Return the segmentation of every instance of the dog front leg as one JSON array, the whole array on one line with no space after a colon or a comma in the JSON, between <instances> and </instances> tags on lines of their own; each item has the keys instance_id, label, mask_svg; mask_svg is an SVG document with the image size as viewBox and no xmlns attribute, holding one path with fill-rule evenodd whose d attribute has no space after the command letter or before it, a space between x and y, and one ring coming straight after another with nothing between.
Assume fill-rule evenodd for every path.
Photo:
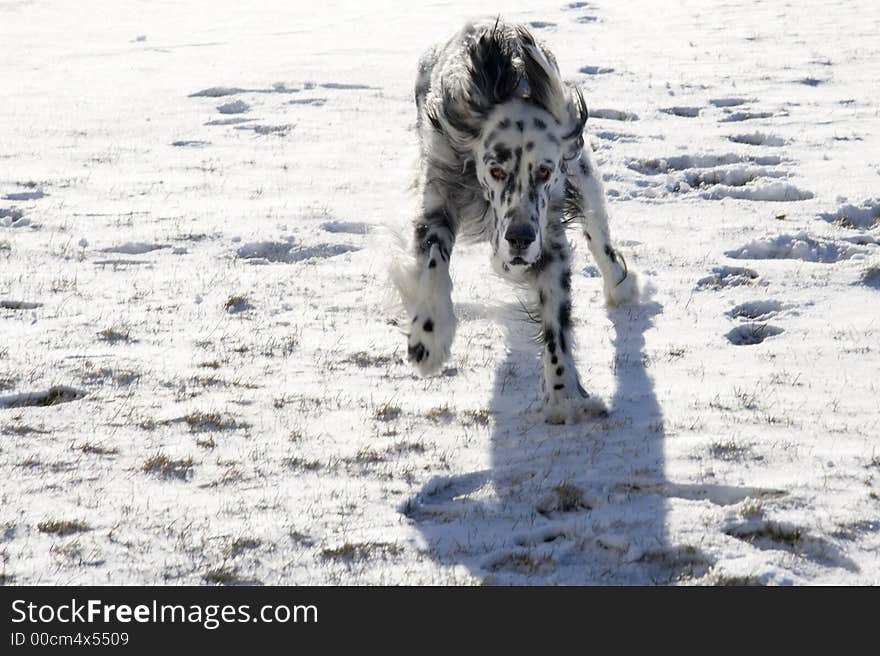
<instances>
[{"instance_id":1,"label":"dog front leg","mask_svg":"<svg viewBox=\"0 0 880 656\"><path fill-rule=\"evenodd\" d=\"M581 384L574 359L571 321L570 258L567 240L551 243L551 250L546 252L542 258L542 267L534 280L538 298L539 317L541 324L543 348L542 356L543 370L542 386L545 418L548 423L557 424L577 422L585 416L607 414L607 409L601 401L589 395Z\"/></svg>"},{"instance_id":2,"label":"dog front leg","mask_svg":"<svg viewBox=\"0 0 880 656\"><path fill-rule=\"evenodd\" d=\"M409 360L421 375L429 375L438 371L449 355L456 328L456 322L451 299L452 283L449 270L451 254L455 238L455 223L445 208L439 207L430 211L426 211L415 226L415 237L416 283L414 296L412 300L407 352Z\"/></svg>"},{"instance_id":3,"label":"dog front leg","mask_svg":"<svg viewBox=\"0 0 880 656\"><path fill-rule=\"evenodd\" d=\"M621 254L612 246L608 222L608 215L601 175L593 162L587 145L575 160L567 164L568 173L566 184L567 213L576 220L580 221L591 253L602 275L605 300L610 307L638 300L639 292L636 273L629 269Z\"/></svg>"}]
</instances>

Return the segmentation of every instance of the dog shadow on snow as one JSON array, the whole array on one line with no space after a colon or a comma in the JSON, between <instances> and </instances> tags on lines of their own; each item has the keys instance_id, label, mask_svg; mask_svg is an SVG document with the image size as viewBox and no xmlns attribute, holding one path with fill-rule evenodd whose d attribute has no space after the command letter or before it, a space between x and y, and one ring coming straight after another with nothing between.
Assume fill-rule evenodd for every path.
<instances>
[{"instance_id":1,"label":"dog shadow on snow","mask_svg":"<svg viewBox=\"0 0 880 656\"><path fill-rule=\"evenodd\" d=\"M529 341L531 326L521 321L507 321L509 355L497 366L490 408L492 427L490 438L491 467L487 470L433 479L401 509L425 537L431 556L446 565L464 565L473 575L490 584L631 584L666 583L702 575L712 563L697 550L669 545L666 533L666 508L663 450L663 414L646 367L645 335L662 306L650 301L608 311L613 327L615 393L609 404L610 415L571 426L552 426L543 422L538 399L539 371L536 346ZM584 347L591 327L578 330ZM585 386L590 390L590 371L582 370Z\"/></svg>"},{"instance_id":2,"label":"dog shadow on snow","mask_svg":"<svg viewBox=\"0 0 880 656\"><path fill-rule=\"evenodd\" d=\"M462 566L486 584L664 584L701 579L715 566L715 559L694 545L677 543L669 527L668 504L671 500L704 501L724 507L751 497L783 497L785 491L714 484L676 484L666 479L664 456L664 418L647 365L645 335L663 306L651 301L608 311L613 327L613 355L614 391L608 417L589 419L574 426L553 426L543 423L538 397L539 365L528 322L506 321L508 355L496 368L490 410L490 469L432 479L400 508L425 538L430 556L445 566ZM857 571L856 565L830 540L813 535L792 553L823 565ZM752 527L745 525L724 531L759 549L779 549L782 545L772 542L772 526ZM599 329L589 326L576 331L587 349L588 331ZM590 390L590 370L581 369L585 386ZM760 539L765 532L771 539L770 545Z\"/></svg>"}]
</instances>

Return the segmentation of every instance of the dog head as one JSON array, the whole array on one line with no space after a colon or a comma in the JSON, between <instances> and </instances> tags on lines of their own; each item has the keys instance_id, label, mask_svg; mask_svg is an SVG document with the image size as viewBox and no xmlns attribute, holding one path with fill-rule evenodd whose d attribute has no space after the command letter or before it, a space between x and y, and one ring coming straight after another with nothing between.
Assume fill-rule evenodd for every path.
<instances>
[{"instance_id":1,"label":"dog head","mask_svg":"<svg viewBox=\"0 0 880 656\"><path fill-rule=\"evenodd\" d=\"M494 255L506 269L530 265L536 262L542 253L547 225L547 213L551 195L564 177L563 169L566 155L571 145L566 140L563 127L554 116L534 103L518 99L514 99L494 107L487 118L483 136L476 148L475 159L476 175L492 213L492 246Z\"/></svg>"},{"instance_id":2,"label":"dog head","mask_svg":"<svg viewBox=\"0 0 880 656\"><path fill-rule=\"evenodd\" d=\"M492 214L492 243L495 256L505 270L532 265L540 257L545 239L551 194L564 178L565 161L577 156L583 146L583 130L587 117L586 105L580 90L563 82L553 55L538 44L527 29L496 23L474 28L468 40L466 59L468 72L460 89L447 89L441 120L443 131L451 137L458 150L473 160L476 176Z\"/></svg>"}]
</instances>

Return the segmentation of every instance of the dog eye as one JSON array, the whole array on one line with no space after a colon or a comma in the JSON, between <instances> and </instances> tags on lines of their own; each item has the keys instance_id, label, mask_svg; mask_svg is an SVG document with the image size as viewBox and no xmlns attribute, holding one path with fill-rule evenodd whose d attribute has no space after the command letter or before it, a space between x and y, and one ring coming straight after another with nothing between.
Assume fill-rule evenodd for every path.
<instances>
[{"instance_id":1,"label":"dog eye","mask_svg":"<svg viewBox=\"0 0 880 656\"><path fill-rule=\"evenodd\" d=\"M490 174L495 180L502 181L508 176L505 170L499 166L493 166L490 170Z\"/></svg>"},{"instance_id":2,"label":"dog eye","mask_svg":"<svg viewBox=\"0 0 880 656\"><path fill-rule=\"evenodd\" d=\"M537 170L536 177L538 182L544 182L548 181L551 175L551 171L549 167L541 165Z\"/></svg>"}]
</instances>

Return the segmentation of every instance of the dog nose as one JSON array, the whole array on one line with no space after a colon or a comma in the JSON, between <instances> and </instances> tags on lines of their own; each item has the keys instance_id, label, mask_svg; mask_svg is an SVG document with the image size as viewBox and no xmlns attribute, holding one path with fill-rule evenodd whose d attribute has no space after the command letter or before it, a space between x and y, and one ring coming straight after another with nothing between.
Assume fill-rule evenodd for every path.
<instances>
[{"instance_id":1,"label":"dog nose","mask_svg":"<svg viewBox=\"0 0 880 656\"><path fill-rule=\"evenodd\" d=\"M522 251L528 248L530 244L534 241L536 236L534 228L528 224L519 223L510 226L505 233L505 238L511 248L517 251Z\"/></svg>"}]
</instances>

